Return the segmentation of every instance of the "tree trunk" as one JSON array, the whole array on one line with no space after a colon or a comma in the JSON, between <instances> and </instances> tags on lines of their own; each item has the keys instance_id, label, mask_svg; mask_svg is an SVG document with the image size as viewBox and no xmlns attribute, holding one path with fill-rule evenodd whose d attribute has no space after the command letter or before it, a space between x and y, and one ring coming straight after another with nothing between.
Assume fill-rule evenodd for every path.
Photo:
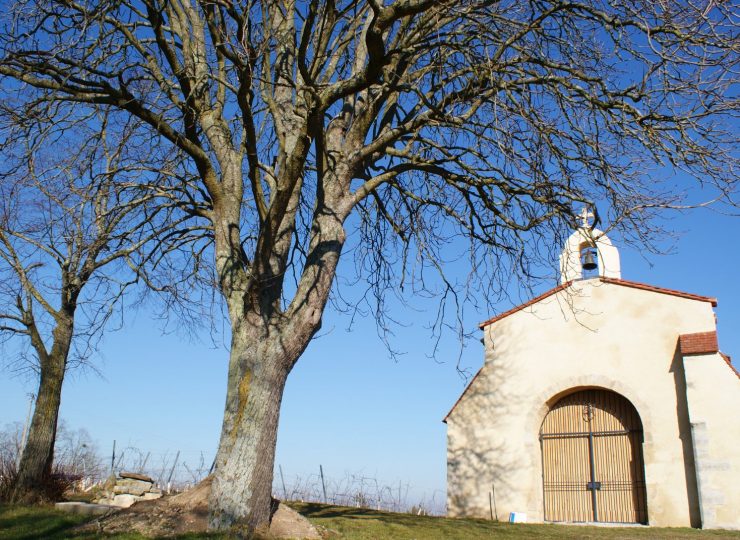
<instances>
[{"instance_id":1,"label":"tree trunk","mask_svg":"<svg viewBox=\"0 0 740 540\"><path fill-rule=\"evenodd\" d=\"M209 504L210 513L209 528L224 529L235 525L245 527L249 533L269 525L271 508L272 482L279 415L284 388L290 369L302 351L287 347L283 337L295 345L297 336L286 336L279 332L269 335L251 325L247 331L236 330L232 337L226 408Z\"/></svg>"},{"instance_id":2,"label":"tree trunk","mask_svg":"<svg viewBox=\"0 0 740 540\"><path fill-rule=\"evenodd\" d=\"M66 355L52 353L41 364L40 379L33 416L26 444L23 449L17 477L15 483L12 496L12 501L29 503L41 501L47 498L45 490L51 474L62 386L64 377Z\"/></svg>"},{"instance_id":3,"label":"tree trunk","mask_svg":"<svg viewBox=\"0 0 740 540\"><path fill-rule=\"evenodd\" d=\"M230 238L237 225L223 227L223 223L238 223L238 212L224 220L215 220L216 260L221 278L221 290L228 304L232 332L225 412L209 503L209 528L226 529L233 526L244 527L248 534L269 526L276 441L281 402L288 374L319 328L345 237L342 221L347 215L340 210L329 211L325 205L314 218L310 247L296 295L286 310L281 309L281 287L274 287L273 279L283 280L285 266L280 258L287 257L287 251L276 256L278 263L275 267L269 258L256 279L250 280L234 253L240 254L241 246L238 236ZM326 191L323 195L326 202L331 194ZM251 289L241 288L251 281ZM285 227L292 228L291 223L282 222Z\"/></svg>"}]
</instances>

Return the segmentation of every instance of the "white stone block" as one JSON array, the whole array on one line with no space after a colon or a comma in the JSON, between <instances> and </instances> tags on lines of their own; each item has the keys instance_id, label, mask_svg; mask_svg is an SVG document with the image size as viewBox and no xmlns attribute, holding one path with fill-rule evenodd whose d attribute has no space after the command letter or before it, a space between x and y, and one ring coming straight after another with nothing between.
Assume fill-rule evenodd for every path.
<instances>
[{"instance_id":1,"label":"white stone block","mask_svg":"<svg viewBox=\"0 0 740 540\"><path fill-rule=\"evenodd\" d=\"M127 508L134 504L139 498L133 495L129 494L117 494L112 500L111 505L118 506L123 508Z\"/></svg>"}]
</instances>

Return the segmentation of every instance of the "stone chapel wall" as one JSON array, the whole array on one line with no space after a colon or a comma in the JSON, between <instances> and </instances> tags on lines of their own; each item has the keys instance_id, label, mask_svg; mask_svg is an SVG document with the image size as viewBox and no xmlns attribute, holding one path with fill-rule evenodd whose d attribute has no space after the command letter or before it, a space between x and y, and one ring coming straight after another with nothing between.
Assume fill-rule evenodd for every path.
<instances>
[{"instance_id":1,"label":"stone chapel wall","mask_svg":"<svg viewBox=\"0 0 740 540\"><path fill-rule=\"evenodd\" d=\"M683 357L689 415L695 457L702 525L703 528L717 528L740 529L740 379L720 353L702 355L688 355Z\"/></svg>"},{"instance_id":2,"label":"stone chapel wall","mask_svg":"<svg viewBox=\"0 0 740 540\"><path fill-rule=\"evenodd\" d=\"M661 526L698 526L699 510L693 460L692 443L681 358L676 345L679 334L716 330L711 303L627 287L594 279L577 282L572 286L484 328L485 362L480 374L448 417L448 514L489 517L493 506L501 519L511 512L526 512L530 521L543 520L542 472L539 429L550 404L566 393L581 388L595 387L613 390L630 400L640 415L645 433L644 451L649 523Z\"/></svg>"}]
</instances>

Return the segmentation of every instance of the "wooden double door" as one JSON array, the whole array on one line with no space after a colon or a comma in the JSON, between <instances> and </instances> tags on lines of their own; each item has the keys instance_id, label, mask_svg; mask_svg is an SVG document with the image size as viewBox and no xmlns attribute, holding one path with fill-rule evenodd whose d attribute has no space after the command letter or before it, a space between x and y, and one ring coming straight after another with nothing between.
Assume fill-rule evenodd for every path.
<instances>
[{"instance_id":1,"label":"wooden double door","mask_svg":"<svg viewBox=\"0 0 740 540\"><path fill-rule=\"evenodd\" d=\"M551 407L543 423L540 433L543 469L544 513L546 521L636 523L647 523L647 509L642 446L643 434L641 421L635 408L625 397L607 390L594 389L578 391L561 399Z\"/></svg>"}]
</instances>

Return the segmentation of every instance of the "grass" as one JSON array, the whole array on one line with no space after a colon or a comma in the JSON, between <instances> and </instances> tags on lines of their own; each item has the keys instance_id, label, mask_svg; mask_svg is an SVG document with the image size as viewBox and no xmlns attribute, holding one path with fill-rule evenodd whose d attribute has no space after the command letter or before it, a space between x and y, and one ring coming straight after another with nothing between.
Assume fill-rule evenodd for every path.
<instances>
[{"instance_id":1,"label":"grass","mask_svg":"<svg viewBox=\"0 0 740 540\"><path fill-rule=\"evenodd\" d=\"M52 507L38 507L1 505L0 510L0 540L35 540L39 539L58 540L71 538L90 539L98 537L98 535L82 534L75 532L73 528L92 519L88 516L83 516L66 512L57 511ZM130 534L113 537L128 540L141 540L146 538L140 535Z\"/></svg>"},{"instance_id":2,"label":"grass","mask_svg":"<svg viewBox=\"0 0 740 540\"><path fill-rule=\"evenodd\" d=\"M95 518L56 510L52 507L40 507L0 505L0 540L64 540L68 539L83 540L92 540L100 538L101 534L82 533L73 529L78 526ZM150 538L137 533L128 533L124 534L106 535L105 538L111 538L119 540L146 540ZM175 537L179 540L185 540L202 538L207 535L199 534L189 534ZM226 539L230 536L221 534L208 534L207 538Z\"/></svg>"},{"instance_id":3,"label":"grass","mask_svg":"<svg viewBox=\"0 0 740 540\"><path fill-rule=\"evenodd\" d=\"M61 513L50 508L42 507L8 506L3 504L0 508L0 539L27 540L42 538L56 539L68 537L71 528L85 522L90 518L69 513Z\"/></svg>"},{"instance_id":4,"label":"grass","mask_svg":"<svg viewBox=\"0 0 740 540\"><path fill-rule=\"evenodd\" d=\"M382 539L405 540L551 539L669 539L673 540L733 538L740 540L740 531L704 531L686 528L604 527L498 523L479 519L454 519L389 513L370 510L309 503L289 503L292 507L328 532L330 540L377 540ZM0 540L29 540L41 538L52 540L72 538L77 539L93 539L101 536L79 533L73 529L91 518L57 511L50 507L29 507L0 505ZM122 540L142 540L148 537L135 534L105 536ZM182 540L201 538L205 535L190 535L176 537ZM229 536L214 534L207 538L229 538Z\"/></svg>"},{"instance_id":5,"label":"grass","mask_svg":"<svg viewBox=\"0 0 740 540\"><path fill-rule=\"evenodd\" d=\"M316 524L338 534L334 538L352 540L373 540L382 539L405 540L437 540L520 539L569 539L573 538L592 539L693 539L740 538L740 532L718 531L704 531L687 528L612 527L575 526L501 523L480 519L455 519L380 512L372 510L332 506L308 503L289 503L292 507Z\"/></svg>"}]
</instances>

